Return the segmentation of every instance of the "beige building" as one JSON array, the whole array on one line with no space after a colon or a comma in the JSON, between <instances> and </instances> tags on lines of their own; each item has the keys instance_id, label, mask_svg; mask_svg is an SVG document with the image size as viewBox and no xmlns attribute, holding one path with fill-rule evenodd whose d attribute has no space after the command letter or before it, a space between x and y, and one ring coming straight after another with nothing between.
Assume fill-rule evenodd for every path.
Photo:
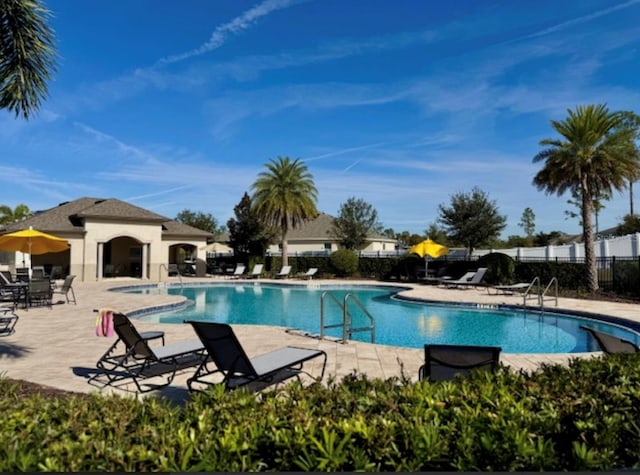
<instances>
[{"instance_id":1,"label":"beige building","mask_svg":"<svg viewBox=\"0 0 640 475\"><path fill-rule=\"evenodd\" d=\"M69 251L30 256L31 266L44 266L47 272L77 275L78 280L93 281L111 277L128 276L152 280L166 280L170 263L183 267L186 259L194 259L196 275L204 275L206 268L206 252L203 248L212 234L181 223L117 199L90 198L86 197L60 204L46 211L38 212L25 220L11 224L0 230L0 235L30 227L68 240L70 247ZM13 271L23 265L24 256L19 253L3 253L7 262L0 262Z\"/></svg>"},{"instance_id":2,"label":"beige building","mask_svg":"<svg viewBox=\"0 0 640 475\"><path fill-rule=\"evenodd\" d=\"M289 255L309 253L324 253L329 254L341 248L340 247L338 240L329 233L334 219L332 216L325 213L320 213L317 218L304 224L302 227L294 229L289 232L287 242ZM365 247L361 250L367 252L395 252L397 240L380 235L372 235L367 238ZM270 245L267 252L273 255L277 255L282 252L280 243Z\"/></svg>"}]
</instances>

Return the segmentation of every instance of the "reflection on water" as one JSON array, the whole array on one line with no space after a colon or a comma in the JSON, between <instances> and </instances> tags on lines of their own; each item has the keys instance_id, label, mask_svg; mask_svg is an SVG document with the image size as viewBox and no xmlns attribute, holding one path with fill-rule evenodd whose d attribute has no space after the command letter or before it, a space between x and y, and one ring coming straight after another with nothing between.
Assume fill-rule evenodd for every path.
<instances>
[{"instance_id":1,"label":"reflection on water","mask_svg":"<svg viewBox=\"0 0 640 475\"><path fill-rule=\"evenodd\" d=\"M203 287L168 288L168 294L182 294L196 304L182 309L145 316L145 320L179 324L185 320L196 319L230 323L274 325L297 329L316 334L320 333L320 300L323 292L330 292L338 302L344 302L345 294L352 293L375 319L376 343L415 348L421 348L427 343L501 346L506 353L549 353L594 351L594 347L590 337L578 326L585 324L639 344L640 338L637 334L613 325L555 314L500 310L491 308L475 308L447 305L422 304L391 299L393 290L379 287L319 287L242 284L238 283ZM342 322L343 317L341 307L328 298L325 307L325 324ZM368 318L357 306L349 304L348 311L354 328L368 326ZM369 332L353 334L355 340L370 341ZM325 331L328 336L341 337L342 331L340 327ZM145 293L160 292L156 289Z\"/></svg>"}]
</instances>

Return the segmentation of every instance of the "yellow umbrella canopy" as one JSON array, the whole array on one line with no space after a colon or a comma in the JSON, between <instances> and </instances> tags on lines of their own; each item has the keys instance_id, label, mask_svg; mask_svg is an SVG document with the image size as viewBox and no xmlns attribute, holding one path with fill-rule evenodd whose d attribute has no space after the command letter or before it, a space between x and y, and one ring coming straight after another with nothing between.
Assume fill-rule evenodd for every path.
<instances>
[{"instance_id":1,"label":"yellow umbrella canopy","mask_svg":"<svg viewBox=\"0 0 640 475\"><path fill-rule=\"evenodd\" d=\"M34 255L44 254L54 252L61 252L67 250L70 246L67 240L59 237L35 230L31 228L0 236L0 250L9 251L18 251Z\"/></svg>"},{"instance_id":2,"label":"yellow umbrella canopy","mask_svg":"<svg viewBox=\"0 0 640 475\"><path fill-rule=\"evenodd\" d=\"M427 277L428 259L429 256L436 258L443 256L447 254L449 250L446 246L441 245L431 239L427 239L413 246L409 249L409 253L416 254L424 258L425 260L425 277Z\"/></svg>"},{"instance_id":3,"label":"yellow umbrella canopy","mask_svg":"<svg viewBox=\"0 0 640 475\"><path fill-rule=\"evenodd\" d=\"M199 248L202 250L206 250L207 252L220 253L229 253L233 251L234 250L230 247L222 243L216 242L212 242L214 243L209 244L206 246Z\"/></svg>"},{"instance_id":4,"label":"yellow umbrella canopy","mask_svg":"<svg viewBox=\"0 0 640 475\"><path fill-rule=\"evenodd\" d=\"M443 256L447 254L449 250L446 246L441 245L431 239L427 239L413 246L409 249L409 253L414 253L422 257L431 256L429 257L437 258Z\"/></svg>"}]
</instances>

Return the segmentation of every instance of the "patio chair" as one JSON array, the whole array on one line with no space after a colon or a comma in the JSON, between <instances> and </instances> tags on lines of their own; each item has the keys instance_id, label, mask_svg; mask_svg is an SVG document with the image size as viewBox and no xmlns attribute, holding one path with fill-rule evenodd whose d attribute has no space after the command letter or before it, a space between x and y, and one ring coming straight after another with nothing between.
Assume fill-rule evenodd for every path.
<instances>
[{"instance_id":1,"label":"patio chair","mask_svg":"<svg viewBox=\"0 0 640 475\"><path fill-rule=\"evenodd\" d=\"M67 303L70 303L69 294L70 292L72 297L74 305L76 301L75 293L72 287L72 283L76 276L74 275L70 275L65 278L63 283L59 287L55 287L52 294L64 294Z\"/></svg>"},{"instance_id":2,"label":"patio chair","mask_svg":"<svg viewBox=\"0 0 640 475\"><path fill-rule=\"evenodd\" d=\"M529 283L519 282L511 284L489 285L487 287L487 291L490 295L490 290L493 289L496 295L500 294L507 295L512 295L518 292L523 292L527 290L533 284Z\"/></svg>"},{"instance_id":3,"label":"patio chair","mask_svg":"<svg viewBox=\"0 0 640 475\"><path fill-rule=\"evenodd\" d=\"M635 343L607 333L602 332L586 326L580 326L580 328L588 332L595 340L602 351L608 354L617 353L635 353L640 351L640 348Z\"/></svg>"},{"instance_id":4,"label":"patio chair","mask_svg":"<svg viewBox=\"0 0 640 475\"><path fill-rule=\"evenodd\" d=\"M262 276L264 264L255 264L252 270L246 277L247 278L258 278Z\"/></svg>"},{"instance_id":5,"label":"patio chair","mask_svg":"<svg viewBox=\"0 0 640 475\"><path fill-rule=\"evenodd\" d=\"M14 328L19 318L14 312L13 314L13 309L8 307L2 307L0 310L0 336L9 336L15 332Z\"/></svg>"},{"instance_id":6,"label":"patio chair","mask_svg":"<svg viewBox=\"0 0 640 475\"><path fill-rule=\"evenodd\" d=\"M34 279L28 282L27 298L29 306L41 305L52 306L52 299L53 291L50 279Z\"/></svg>"},{"instance_id":7,"label":"patio chair","mask_svg":"<svg viewBox=\"0 0 640 475\"><path fill-rule=\"evenodd\" d=\"M253 390L261 390L271 385L279 383L293 377L300 379L300 373L311 374L303 370L304 363L315 358L322 356L323 360L321 374L317 381L321 381L324 375L327 358L326 351L288 346L251 358L247 355L230 325L219 323L196 321L188 321L192 326L205 347L210 358L216 366L216 370L208 370L207 361L203 361L194 374L187 382L190 391L202 390L221 383L227 391L242 387Z\"/></svg>"},{"instance_id":8,"label":"patio chair","mask_svg":"<svg viewBox=\"0 0 640 475\"><path fill-rule=\"evenodd\" d=\"M32 266L31 273L31 279L46 279L50 278L46 275L45 271L44 266Z\"/></svg>"},{"instance_id":9,"label":"patio chair","mask_svg":"<svg viewBox=\"0 0 640 475\"><path fill-rule=\"evenodd\" d=\"M312 267L313 268L309 268L306 273L302 274L301 274L297 277L304 280L305 279L311 280L318 270L318 268Z\"/></svg>"},{"instance_id":10,"label":"patio chair","mask_svg":"<svg viewBox=\"0 0 640 475\"><path fill-rule=\"evenodd\" d=\"M468 376L471 371L480 370L495 370L498 366L501 347L488 346L451 345L425 344L424 348L425 352L425 364L419 368L419 379L423 380L427 379L431 381L453 380L457 375Z\"/></svg>"},{"instance_id":11,"label":"patio chair","mask_svg":"<svg viewBox=\"0 0 640 475\"><path fill-rule=\"evenodd\" d=\"M178 370L196 366L203 362L207 357L206 352L200 340L196 339L168 345L164 345L164 332L146 332L140 333L125 314L114 312L113 317L114 330L118 338L107 350L98 361L95 366L102 371L89 378L90 384L97 381L103 383L102 387L111 386L118 382L132 380L139 392L147 392L171 384ZM163 377L160 383L144 383L149 387L143 388L142 381L151 378ZM162 338L162 346L150 346L149 341L158 338Z\"/></svg>"},{"instance_id":12,"label":"patio chair","mask_svg":"<svg viewBox=\"0 0 640 475\"><path fill-rule=\"evenodd\" d=\"M238 279L244 274L246 267L245 265L239 264L238 264L233 272L228 277L231 279Z\"/></svg>"},{"instance_id":13,"label":"patio chair","mask_svg":"<svg viewBox=\"0 0 640 475\"><path fill-rule=\"evenodd\" d=\"M55 265L51 267L50 275L50 279L53 280L59 279L63 278L63 270L62 266L56 265Z\"/></svg>"},{"instance_id":14,"label":"patio chair","mask_svg":"<svg viewBox=\"0 0 640 475\"><path fill-rule=\"evenodd\" d=\"M179 276L180 274L179 268L177 264L175 263L169 263L167 268L169 277L174 276Z\"/></svg>"},{"instance_id":15,"label":"patio chair","mask_svg":"<svg viewBox=\"0 0 640 475\"><path fill-rule=\"evenodd\" d=\"M281 270L273 277L277 278L287 278L289 275L291 271L291 266L287 265L288 266L282 266Z\"/></svg>"},{"instance_id":16,"label":"patio chair","mask_svg":"<svg viewBox=\"0 0 640 475\"><path fill-rule=\"evenodd\" d=\"M477 271L471 273L469 272L464 275L464 276L457 280L447 280L443 281L444 285L448 288L464 288L475 287L481 285L486 273L489 268L478 268Z\"/></svg>"},{"instance_id":17,"label":"patio chair","mask_svg":"<svg viewBox=\"0 0 640 475\"><path fill-rule=\"evenodd\" d=\"M10 286L15 283L11 274L9 271L2 270L1 272L0 270L0 287L9 286Z\"/></svg>"}]
</instances>

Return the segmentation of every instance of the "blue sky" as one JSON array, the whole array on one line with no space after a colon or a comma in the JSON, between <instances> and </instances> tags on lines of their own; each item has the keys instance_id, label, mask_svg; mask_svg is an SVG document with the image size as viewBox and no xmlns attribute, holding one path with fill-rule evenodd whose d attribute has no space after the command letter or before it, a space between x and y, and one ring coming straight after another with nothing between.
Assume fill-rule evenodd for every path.
<instances>
[{"instance_id":1,"label":"blue sky","mask_svg":"<svg viewBox=\"0 0 640 475\"><path fill-rule=\"evenodd\" d=\"M531 163L543 138L556 137L549 120L564 120L568 107L605 102L611 110L640 111L640 42L640 0L518 0L432 2L416 0L267 0L263 1L67 0L47 3L54 16L50 23L56 32L59 60L49 97L37 117L26 122L0 110L0 169L1 203L13 206L23 202L36 211L84 196L119 198L171 218L184 209L210 213L223 225L233 214L233 209L271 158L286 156L304 159L319 191L318 210L335 215L350 196L370 202L384 227L421 233L438 218L438 204L448 204L452 193L469 192L475 185L488 194L509 221L503 235L524 234L518 223L526 206L534 210L536 231L581 232L577 220L565 220L566 197L548 196L531 185L540 164ZM599 216L600 229L616 225L629 210L628 193L616 194Z\"/></svg>"}]
</instances>

